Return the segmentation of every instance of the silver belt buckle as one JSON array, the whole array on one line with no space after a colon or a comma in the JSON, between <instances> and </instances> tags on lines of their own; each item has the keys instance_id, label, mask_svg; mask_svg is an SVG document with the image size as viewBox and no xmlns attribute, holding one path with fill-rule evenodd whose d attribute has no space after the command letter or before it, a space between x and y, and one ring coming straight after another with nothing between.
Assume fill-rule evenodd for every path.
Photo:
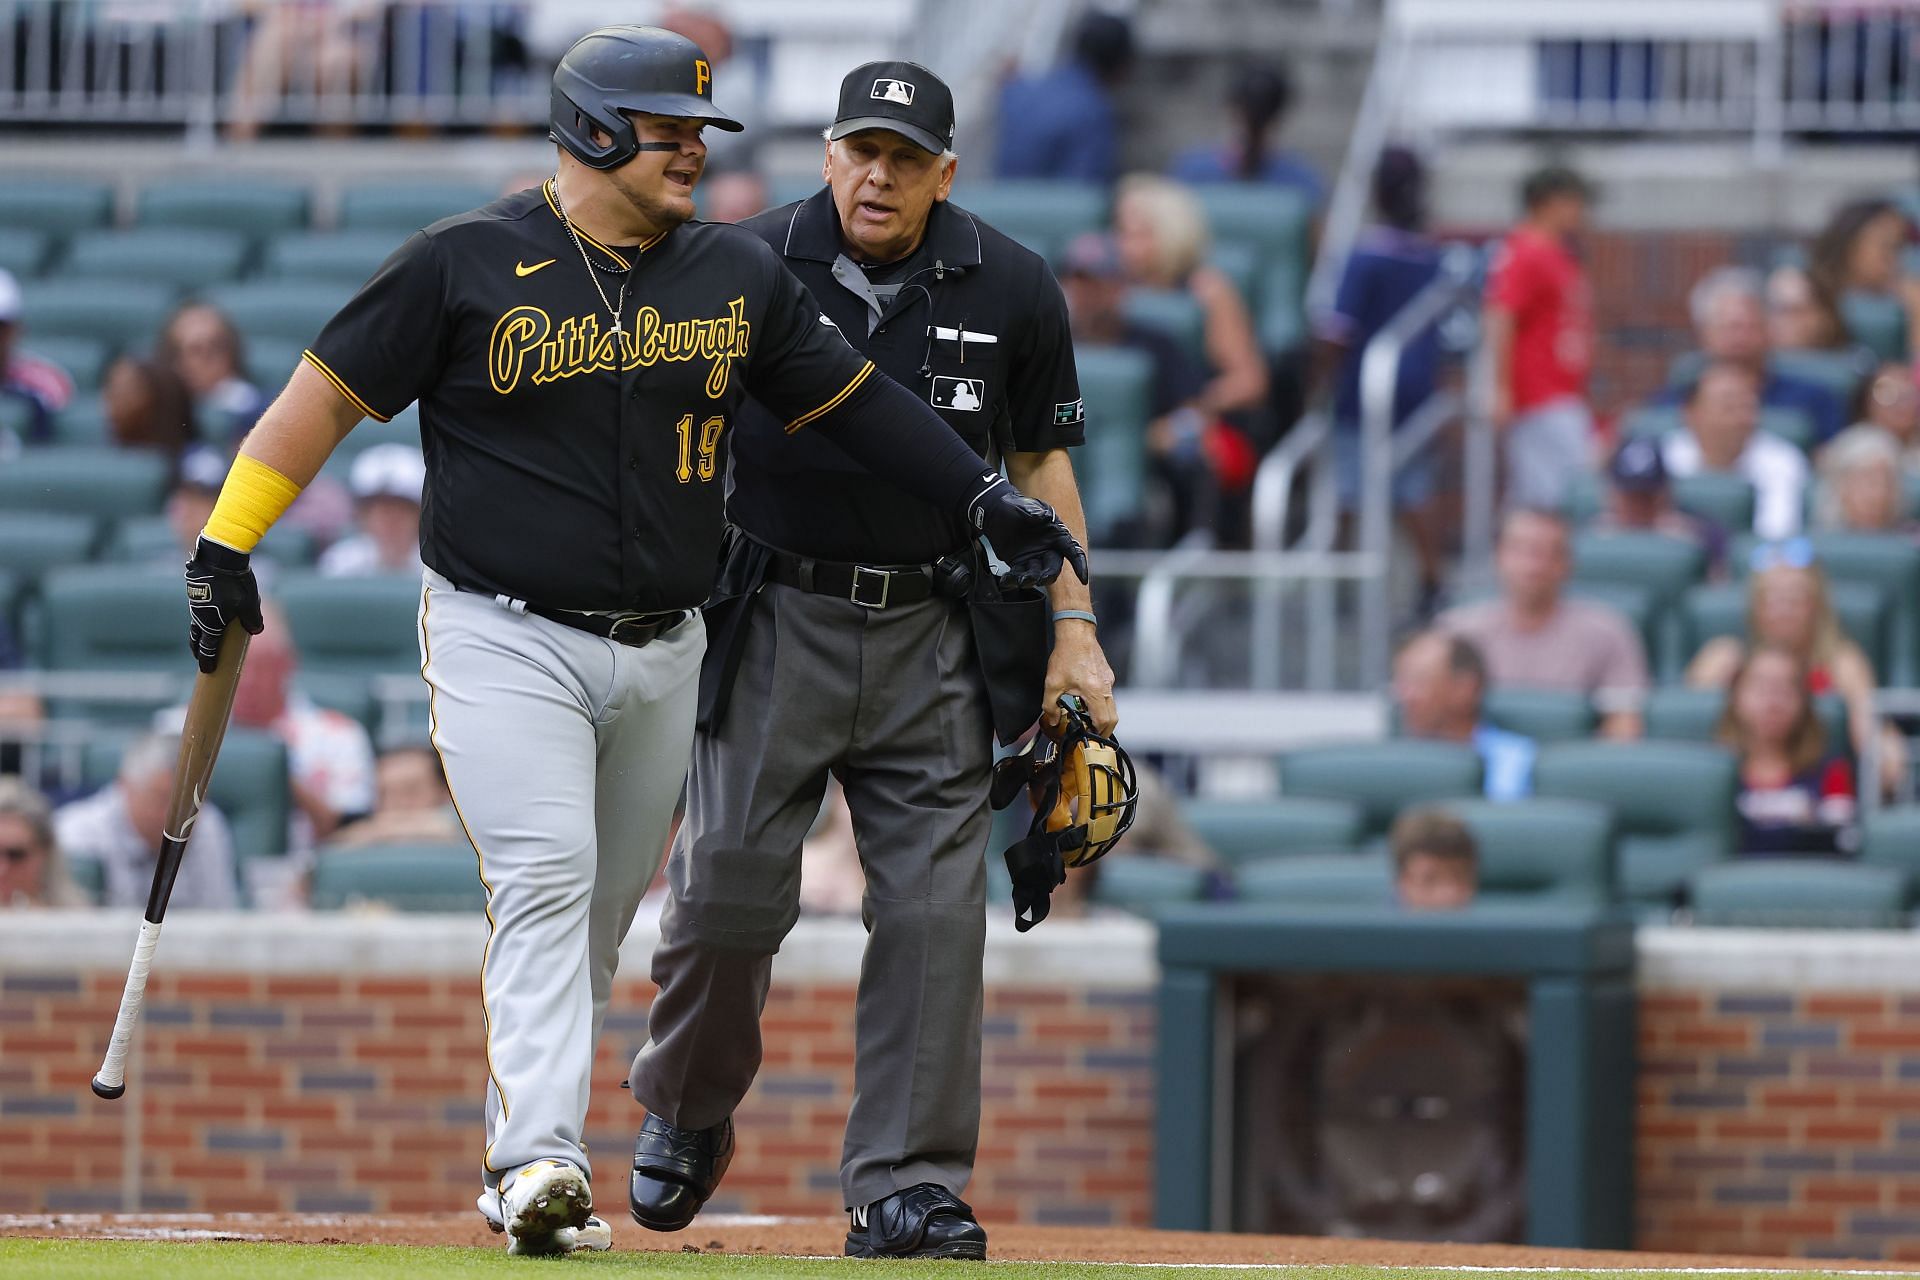
<instances>
[{"instance_id":1,"label":"silver belt buckle","mask_svg":"<svg viewBox=\"0 0 1920 1280\"><path fill-rule=\"evenodd\" d=\"M851 602L869 609L881 609L887 606L892 575L888 571L876 569L862 565L855 565L849 596ZM863 592L863 582L878 580L878 599L868 598L868 593Z\"/></svg>"}]
</instances>

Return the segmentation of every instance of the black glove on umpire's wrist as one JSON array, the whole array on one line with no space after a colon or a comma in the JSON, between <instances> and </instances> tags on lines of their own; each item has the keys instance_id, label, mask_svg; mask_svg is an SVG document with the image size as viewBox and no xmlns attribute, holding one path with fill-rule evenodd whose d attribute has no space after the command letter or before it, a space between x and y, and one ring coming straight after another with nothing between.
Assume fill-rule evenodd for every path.
<instances>
[{"instance_id":1,"label":"black glove on umpire's wrist","mask_svg":"<svg viewBox=\"0 0 1920 1280\"><path fill-rule=\"evenodd\" d=\"M1083 549L1046 502L1021 494L1000 475L988 473L981 478L987 483L969 504L967 516L971 529L985 536L996 554L1009 568L1001 578L1002 585L1015 588L1045 585L1055 580L1062 571L1063 561L1072 565L1081 582L1087 582L1087 563Z\"/></svg>"},{"instance_id":2,"label":"black glove on umpire's wrist","mask_svg":"<svg viewBox=\"0 0 1920 1280\"><path fill-rule=\"evenodd\" d=\"M198 540L194 556L185 565L185 583L190 612L190 645L202 673L213 672L228 624L236 621L251 634L258 635L263 629L260 595L247 555L203 536Z\"/></svg>"}]
</instances>

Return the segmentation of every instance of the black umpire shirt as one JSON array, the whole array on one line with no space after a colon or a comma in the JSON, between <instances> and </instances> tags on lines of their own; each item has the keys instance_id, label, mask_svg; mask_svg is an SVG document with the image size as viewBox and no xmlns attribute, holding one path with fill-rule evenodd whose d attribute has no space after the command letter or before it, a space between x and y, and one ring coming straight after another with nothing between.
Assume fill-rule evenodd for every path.
<instances>
[{"instance_id":1,"label":"black umpire shirt","mask_svg":"<svg viewBox=\"0 0 1920 1280\"><path fill-rule=\"evenodd\" d=\"M729 435L749 393L780 421L775 433L823 422L871 376L873 365L857 354L765 244L739 227L688 223L637 246L609 247L582 235L595 263L627 272L623 337L614 338L612 320L551 197L551 182L437 223L406 241L326 327L304 357L360 410L383 421L417 399L427 471L422 511L422 560L461 587L556 608L651 611L696 606L706 598L715 576ZM608 301L617 300L623 275L596 272Z\"/></svg>"},{"instance_id":2,"label":"black umpire shirt","mask_svg":"<svg viewBox=\"0 0 1920 1280\"><path fill-rule=\"evenodd\" d=\"M845 256L831 189L824 186L814 197L755 216L742 224L778 252L842 333L885 373L927 402L984 458L1077 445L1084 440L1084 418L1064 297L1044 260L950 202L934 204L920 249L899 264L869 272ZM760 402L745 406L739 418L727 518L762 542L813 558L879 564L925 563L962 548L967 537L963 522L873 475L831 441L811 433L790 436L782 430L783 405Z\"/></svg>"}]
</instances>

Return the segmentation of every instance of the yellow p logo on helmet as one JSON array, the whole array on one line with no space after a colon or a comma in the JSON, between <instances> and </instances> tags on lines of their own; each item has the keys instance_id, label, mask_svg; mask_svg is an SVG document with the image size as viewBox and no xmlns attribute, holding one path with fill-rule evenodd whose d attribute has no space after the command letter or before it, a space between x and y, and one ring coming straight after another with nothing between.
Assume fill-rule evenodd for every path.
<instances>
[{"instance_id":1,"label":"yellow p logo on helmet","mask_svg":"<svg viewBox=\"0 0 1920 1280\"><path fill-rule=\"evenodd\" d=\"M710 66L706 59L696 59L694 65L696 80L696 93L704 95L707 91L710 83Z\"/></svg>"}]
</instances>

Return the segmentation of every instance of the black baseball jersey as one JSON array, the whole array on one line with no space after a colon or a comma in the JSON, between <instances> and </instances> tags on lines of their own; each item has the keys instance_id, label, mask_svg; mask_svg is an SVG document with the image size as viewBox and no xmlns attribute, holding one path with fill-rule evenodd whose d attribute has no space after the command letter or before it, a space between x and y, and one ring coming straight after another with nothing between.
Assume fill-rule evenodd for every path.
<instances>
[{"instance_id":1,"label":"black baseball jersey","mask_svg":"<svg viewBox=\"0 0 1920 1280\"><path fill-rule=\"evenodd\" d=\"M934 204L920 249L898 266L868 274L845 257L830 188L742 223L774 248L848 340L892 378L932 407L983 457L1049 450L1083 443L1085 425L1064 298L1044 259L949 202ZM780 405L748 404L740 415L727 518L765 543L817 558L872 563L923 563L958 549L967 539L962 521L874 475L827 438L783 433Z\"/></svg>"},{"instance_id":2,"label":"black baseball jersey","mask_svg":"<svg viewBox=\"0 0 1920 1280\"><path fill-rule=\"evenodd\" d=\"M460 586L556 608L646 611L694 606L706 599L716 567L729 439L749 392L793 430L822 421L873 376L873 364L854 351L760 238L733 226L687 223L634 247L611 247L581 236L609 302L628 284L620 335L557 211L550 182L416 232L326 326L304 358L358 408L381 421L418 399L427 472L421 520L422 560Z\"/></svg>"}]
</instances>

